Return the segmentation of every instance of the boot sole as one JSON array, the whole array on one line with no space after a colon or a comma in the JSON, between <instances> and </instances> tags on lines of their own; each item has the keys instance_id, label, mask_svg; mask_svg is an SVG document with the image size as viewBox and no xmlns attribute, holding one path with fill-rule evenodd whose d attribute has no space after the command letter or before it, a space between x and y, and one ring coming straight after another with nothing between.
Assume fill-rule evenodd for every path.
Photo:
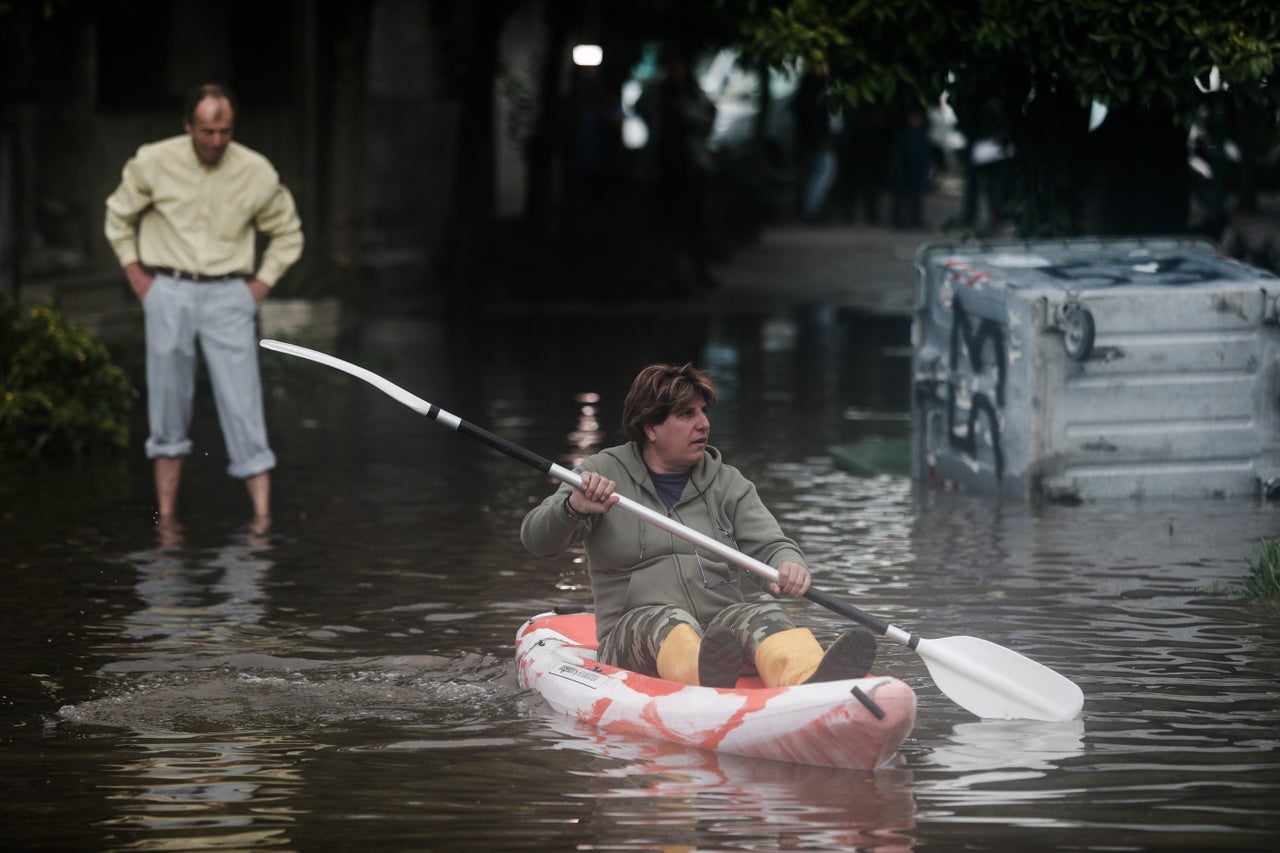
<instances>
[{"instance_id":1,"label":"boot sole","mask_svg":"<svg viewBox=\"0 0 1280 853\"><path fill-rule=\"evenodd\" d=\"M744 657L740 646L734 633L726 628L718 627L710 630L703 637L698 658L699 682L701 686L719 688L730 688L735 687L743 668Z\"/></svg>"},{"instance_id":2,"label":"boot sole","mask_svg":"<svg viewBox=\"0 0 1280 853\"><path fill-rule=\"evenodd\" d=\"M868 629L856 628L840 636L825 653L817 669L804 683L813 683L862 678L868 674L875 660L876 650L876 639Z\"/></svg>"}]
</instances>

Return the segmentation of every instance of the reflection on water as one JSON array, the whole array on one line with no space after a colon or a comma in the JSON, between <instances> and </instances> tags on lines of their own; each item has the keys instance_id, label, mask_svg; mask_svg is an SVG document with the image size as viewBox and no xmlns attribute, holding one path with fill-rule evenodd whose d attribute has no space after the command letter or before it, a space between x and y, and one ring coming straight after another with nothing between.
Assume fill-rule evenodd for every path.
<instances>
[{"instance_id":1,"label":"reflection on water","mask_svg":"<svg viewBox=\"0 0 1280 853\"><path fill-rule=\"evenodd\" d=\"M1084 754L1084 722L1080 720L1060 722L982 720L954 725L951 736L941 739L921 756L922 766L945 769L945 773L921 782L921 794L933 809L1001 808L1006 822L1012 825L1024 821L1030 826L1044 826L1045 818L1042 813L1025 816L1004 809L1013 805L1060 799L1065 794L1054 781L1068 761Z\"/></svg>"},{"instance_id":2,"label":"reflection on water","mask_svg":"<svg viewBox=\"0 0 1280 853\"><path fill-rule=\"evenodd\" d=\"M229 713L225 708L214 713L209 709L228 702L236 707L229 714L242 720L245 710L223 683L205 676L198 687L185 672L232 668L236 649L252 647L267 608L264 584L273 566L265 529L234 534L225 544L212 548L186 549L181 525L165 523L157 529L158 547L130 553L124 559L138 571L134 590L142 608L123 617L120 636L139 642L128 649L131 660L103 666L103 673L184 673L176 678L161 675L154 683L135 682L108 703L110 711L95 713L92 702L63 712L67 717L100 723L115 723L134 730L146 725L170 727ZM269 847L289 845L287 831L298 815L289 803L301 785L300 760L312 745L283 735L227 734L213 736L147 731L129 741L135 757L105 768L100 788L119 814L98 823L110 833L127 832L137 840L127 847L142 850Z\"/></svg>"},{"instance_id":3,"label":"reflection on water","mask_svg":"<svg viewBox=\"0 0 1280 853\"><path fill-rule=\"evenodd\" d=\"M568 440L577 452L561 463L570 468L574 468L586 458L604 445L607 434L598 418L597 404L600 398L597 392L583 392L575 396L576 402L581 403L580 415L576 428L568 434Z\"/></svg>"},{"instance_id":4,"label":"reflection on water","mask_svg":"<svg viewBox=\"0 0 1280 853\"><path fill-rule=\"evenodd\" d=\"M194 736L152 735L134 740L138 757L106 770L107 777L101 786L108 800L118 808L120 816L100 822L109 831L132 830L140 832L138 843L128 845L128 849L153 850L273 847L289 845L288 829L300 817L290 803L302 784L300 760L309 750L309 745L283 737L230 736L214 739Z\"/></svg>"},{"instance_id":5,"label":"reflection on water","mask_svg":"<svg viewBox=\"0 0 1280 853\"><path fill-rule=\"evenodd\" d=\"M1006 771L1045 771L1059 766L1063 760L1080 755L1084 749L1084 722L1078 720L1051 722L1020 720L982 720L954 725L951 736L926 752L922 758L934 765L972 774L1000 773Z\"/></svg>"},{"instance_id":6,"label":"reflection on water","mask_svg":"<svg viewBox=\"0 0 1280 853\"><path fill-rule=\"evenodd\" d=\"M507 661L422 655L317 657L300 656L297 639L273 635L269 615L278 613L271 601L274 541L262 531L233 531L222 544L188 545L179 529L160 530L159 545L124 555L137 574L133 590L142 607L122 616L117 629L125 642L109 644L125 658L104 664L99 673L115 682L108 697L62 707L60 718L80 725L117 727L137 733L122 739L119 747L129 758L101 765L98 786L116 815L96 821L110 839L132 838L122 849L238 849L296 845L289 832L297 821L316 817L297 798L306 788L305 766L330 746L315 736L328 727L350 727L371 719L444 732L440 739L417 738L411 749L475 749L496 741L461 735L477 716L504 700ZM341 637L348 628L332 626L306 632L303 643ZM298 728L313 734L299 737L288 733Z\"/></svg>"},{"instance_id":7,"label":"reflection on water","mask_svg":"<svg viewBox=\"0 0 1280 853\"><path fill-rule=\"evenodd\" d=\"M603 768L590 774L593 806L601 825L616 826L616 831L598 841L603 846L630 847L642 827L662 827L663 848L724 849L765 845L774 849L849 850L855 849L912 850L915 809L911 772L900 767L861 772L802 766L688 749L671 744L604 733L566 720L556 722L556 728L568 736L561 747L584 751L608 759Z\"/></svg>"},{"instance_id":8,"label":"reflection on water","mask_svg":"<svg viewBox=\"0 0 1280 853\"><path fill-rule=\"evenodd\" d=\"M473 337L402 317L372 329L344 356L532 451L568 464L617 437L621 400L636 369L652 361L703 361L721 381L722 398L712 413L713 441L748 475L810 556L816 585L923 637L975 635L1017 650L1079 682L1086 695L1084 719L1062 724L975 720L939 692L916 654L882 643L877 669L906 680L919 694L917 726L894 768L858 774L723 757L580 729L517 688L510 664L515 631L528 616L556 604L589 602L581 563L534 561L518 543L519 520L551 487L544 476L429 423L375 390L312 366L269 370L273 442L281 459L271 531L243 527L243 492L216 459L192 458L184 473L184 528L158 535L149 522L152 488L146 463L53 469L0 485L0 563L11 593L0 600L7 795L0 803L11 846L20 849L541 849L1022 849L1046 843L1078 849L1271 849L1280 784L1280 623L1272 609L1218 592L1245 574L1244 557L1261 536L1280 533L1280 506L1221 501L1027 507L967 494L919 491L902 475L856 476L839 467L828 449L864 438L901 438L910 395L902 332L825 310L783 318L670 316L611 325L607 355L583 361L575 339L514 318ZM787 605L827 640L848 626L841 617L802 601Z\"/></svg>"},{"instance_id":9,"label":"reflection on water","mask_svg":"<svg viewBox=\"0 0 1280 853\"><path fill-rule=\"evenodd\" d=\"M146 641L139 651L148 654L189 651L193 647L208 651L234 642L237 634L261 621L266 609L262 584L273 565L269 558L270 540L263 532L248 532L233 537L228 543L210 550L184 551L181 528L167 523L158 530L159 547L126 555L125 559L136 568L139 577L134 590L145 607L127 617L121 632L125 637Z\"/></svg>"}]
</instances>

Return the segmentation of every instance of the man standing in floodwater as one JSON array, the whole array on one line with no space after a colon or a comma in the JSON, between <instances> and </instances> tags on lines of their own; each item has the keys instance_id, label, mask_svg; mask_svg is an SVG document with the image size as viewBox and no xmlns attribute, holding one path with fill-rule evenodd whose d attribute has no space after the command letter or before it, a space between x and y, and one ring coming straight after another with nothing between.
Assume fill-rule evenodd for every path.
<instances>
[{"instance_id":1,"label":"man standing in floodwater","mask_svg":"<svg viewBox=\"0 0 1280 853\"><path fill-rule=\"evenodd\" d=\"M106 201L105 233L135 294L142 302L145 314L149 431L145 452L153 461L160 525L174 523L183 462L193 447L188 435L196 377L197 338L208 369L230 463L228 473L244 481L253 505L254 524L265 528L270 516L270 474L277 461L267 440L258 362L255 322L257 308L277 280L302 255L303 235L294 200L268 159L231 139L239 109L234 95L224 86L209 83L190 90L183 109L184 134L142 146L124 166L121 183ZM255 242L258 231L270 239L255 269Z\"/></svg>"}]
</instances>

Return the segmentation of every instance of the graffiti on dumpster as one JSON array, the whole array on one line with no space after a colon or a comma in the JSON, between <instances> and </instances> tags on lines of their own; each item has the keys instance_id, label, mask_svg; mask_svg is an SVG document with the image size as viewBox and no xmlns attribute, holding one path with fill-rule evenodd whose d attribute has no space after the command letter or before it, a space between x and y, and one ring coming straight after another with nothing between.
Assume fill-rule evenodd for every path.
<instances>
[{"instance_id":1,"label":"graffiti on dumpster","mask_svg":"<svg viewBox=\"0 0 1280 853\"><path fill-rule=\"evenodd\" d=\"M1000 421L1005 402L1006 366L1004 329L997 323L985 318L971 319L957 293L953 303L954 317L950 342L949 375L947 382L947 425L951 447L977 460L984 424L993 455L993 466L996 480L1003 479L1004 457L1001 441ZM957 389L957 377L962 375L959 369L963 358L967 358L971 385L966 389ZM967 414L962 413L961 390L967 400Z\"/></svg>"}]
</instances>

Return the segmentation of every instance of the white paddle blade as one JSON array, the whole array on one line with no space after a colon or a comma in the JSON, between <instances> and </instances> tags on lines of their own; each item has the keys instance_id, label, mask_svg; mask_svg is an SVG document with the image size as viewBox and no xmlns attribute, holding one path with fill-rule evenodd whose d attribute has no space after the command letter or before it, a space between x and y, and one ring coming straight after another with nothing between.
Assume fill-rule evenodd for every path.
<instances>
[{"instance_id":1,"label":"white paddle blade","mask_svg":"<svg viewBox=\"0 0 1280 853\"><path fill-rule=\"evenodd\" d=\"M367 382L408 407L424 415L429 415L431 408L431 404L384 378L364 368L323 352L298 345L270 339L264 339L259 342L262 348L283 353L305 359L337 369Z\"/></svg>"},{"instance_id":2,"label":"white paddle blade","mask_svg":"<svg viewBox=\"0 0 1280 853\"><path fill-rule=\"evenodd\" d=\"M1065 721L1080 716L1083 706L1083 692L1076 684L1049 668L1005 647L975 637L957 636L930 640L920 640L916 650L923 660L940 690L963 708L984 719L1025 719L1047 721Z\"/></svg>"}]
</instances>

